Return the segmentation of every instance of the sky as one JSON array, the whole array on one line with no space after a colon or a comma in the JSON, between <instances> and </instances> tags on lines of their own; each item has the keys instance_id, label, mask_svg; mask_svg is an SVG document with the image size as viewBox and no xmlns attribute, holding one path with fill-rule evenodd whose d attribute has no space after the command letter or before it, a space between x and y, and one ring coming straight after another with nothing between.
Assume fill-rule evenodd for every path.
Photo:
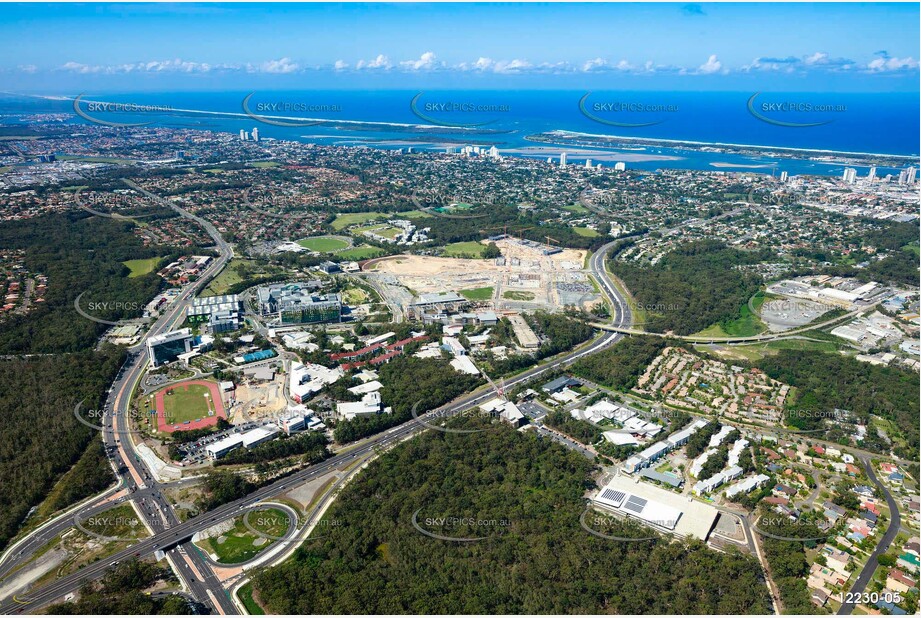
<instances>
[{"instance_id":1,"label":"sky","mask_svg":"<svg viewBox=\"0 0 921 618\"><path fill-rule=\"evenodd\" d=\"M842 3L458 4L179 4L0 4L0 88L6 91L41 93L225 90L255 88L302 89L320 88L381 89L425 88L518 89L618 88L642 90L728 90L876 92L919 91L919 3L881 4Z\"/></svg>"}]
</instances>

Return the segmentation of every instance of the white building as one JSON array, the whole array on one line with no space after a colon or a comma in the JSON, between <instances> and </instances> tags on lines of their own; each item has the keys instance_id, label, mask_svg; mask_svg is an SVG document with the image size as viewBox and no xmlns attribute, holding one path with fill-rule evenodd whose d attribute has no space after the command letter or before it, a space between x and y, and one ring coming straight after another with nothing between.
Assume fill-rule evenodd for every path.
<instances>
[{"instance_id":1,"label":"white building","mask_svg":"<svg viewBox=\"0 0 921 618\"><path fill-rule=\"evenodd\" d=\"M755 476L747 478L727 488L724 493L727 498L731 498L739 494L745 494L756 488L764 485L770 478L764 474L760 474Z\"/></svg>"},{"instance_id":2,"label":"white building","mask_svg":"<svg viewBox=\"0 0 921 618\"><path fill-rule=\"evenodd\" d=\"M857 172L855 168L845 168L842 178L845 182L849 184L853 184L856 182L856 178Z\"/></svg>"},{"instance_id":3,"label":"white building","mask_svg":"<svg viewBox=\"0 0 921 618\"><path fill-rule=\"evenodd\" d=\"M346 420L352 420L357 417L362 416L370 416L379 414L384 411L381 396L379 392L369 392L362 397L361 401L355 402L342 402L336 404L338 418Z\"/></svg>"},{"instance_id":4,"label":"white building","mask_svg":"<svg viewBox=\"0 0 921 618\"><path fill-rule=\"evenodd\" d=\"M564 170L567 166L567 153L563 152L560 156L560 168Z\"/></svg>"},{"instance_id":5,"label":"white building","mask_svg":"<svg viewBox=\"0 0 921 618\"><path fill-rule=\"evenodd\" d=\"M278 436L280 429L274 425L270 424L265 426L255 428L240 435L244 448L250 448L271 440Z\"/></svg>"},{"instance_id":6,"label":"white building","mask_svg":"<svg viewBox=\"0 0 921 618\"><path fill-rule=\"evenodd\" d=\"M334 383L344 375L342 369L337 367L332 369L320 365L312 364L292 363L290 371L289 386L289 393L292 399L298 403L304 402L312 395L320 391L325 385Z\"/></svg>"},{"instance_id":7,"label":"white building","mask_svg":"<svg viewBox=\"0 0 921 618\"><path fill-rule=\"evenodd\" d=\"M223 456L232 450L243 445L243 438L239 435L232 435L208 445L204 448L211 459L217 459Z\"/></svg>"}]
</instances>

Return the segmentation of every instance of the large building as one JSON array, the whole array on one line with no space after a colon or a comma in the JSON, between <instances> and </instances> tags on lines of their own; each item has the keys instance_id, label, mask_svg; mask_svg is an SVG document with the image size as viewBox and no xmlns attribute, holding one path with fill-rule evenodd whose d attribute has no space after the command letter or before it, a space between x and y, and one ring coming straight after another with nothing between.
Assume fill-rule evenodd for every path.
<instances>
[{"instance_id":1,"label":"large building","mask_svg":"<svg viewBox=\"0 0 921 618\"><path fill-rule=\"evenodd\" d=\"M715 525L719 512L713 507L647 483L636 482L622 476L616 476L593 498L593 504L600 509L622 517L634 519L651 528L681 537L693 537L706 541Z\"/></svg>"},{"instance_id":2,"label":"large building","mask_svg":"<svg viewBox=\"0 0 921 618\"><path fill-rule=\"evenodd\" d=\"M313 291L318 285L314 282L272 285L258 288L257 299L260 315L277 318L281 324L301 324L335 322L341 322L342 308L341 297L337 294L319 294Z\"/></svg>"},{"instance_id":3,"label":"large building","mask_svg":"<svg viewBox=\"0 0 921 618\"><path fill-rule=\"evenodd\" d=\"M325 385L334 383L344 375L341 368L330 369L320 365L312 364L293 363L290 368L289 387L289 392L291 399L298 403L302 403L321 390Z\"/></svg>"},{"instance_id":4,"label":"large building","mask_svg":"<svg viewBox=\"0 0 921 618\"><path fill-rule=\"evenodd\" d=\"M151 367L158 367L178 359L180 355L188 353L192 350L193 336L189 327L175 331L171 331L151 337L147 341L147 349Z\"/></svg>"},{"instance_id":5,"label":"large building","mask_svg":"<svg viewBox=\"0 0 921 618\"><path fill-rule=\"evenodd\" d=\"M239 329L242 324L242 306L238 295L224 295L219 296L195 298L187 311L188 321L193 324L203 324L210 333L217 333L233 331Z\"/></svg>"},{"instance_id":6,"label":"large building","mask_svg":"<svg viewBox=\"0 0 921 618\"><path fill-rule=\"evenodd\" d=\"M430 293L422 294L413 301L407 308L407 316L410 320L437 321L447 321L449 314L460 312L470 305L470 301L454 292Z\"/></svg>"}]
</instances>

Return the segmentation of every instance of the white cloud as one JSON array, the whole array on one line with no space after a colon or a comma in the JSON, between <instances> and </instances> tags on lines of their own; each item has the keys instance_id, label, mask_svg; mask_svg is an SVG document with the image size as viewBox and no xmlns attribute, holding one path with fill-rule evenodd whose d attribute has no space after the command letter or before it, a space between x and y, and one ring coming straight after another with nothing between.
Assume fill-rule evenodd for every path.
<instances>
[{"instance_id":1,"label":"white cloud","mask_svg":"<svg viewBox=\"0 0 921 618\"><path fill-rule=\"evenodd\" d=\"M434 52L429 51L422 54L418 60L412 60L400 62L400 66L406 69L415 71L424 70L431 70L440 67L442 63L438 63Z\"/></svg>"},{"instance_id":2,"label":"white cloud","mask_svg":"<svg viewBox=\"0 0 921 618\"><path fill-rule=\"evenodd\" d=\"M387 56L380 53L374 60L369 61L359 60L355 67L358 69L389 69L393 66Z\"/></svg>"},{"instance_id":3,"label":"white cloud","mask_svg":"<svg viewBox=\"0 0 921 618\"><path fill-rule=\"evenodd\" d=\"M866 67L870 72L878 73L881 72L894 72L916 70L919 68L919 62L911 57L900 58L890 56L884 51L882 52L877 52L878 57L868 63Z\"/></svg>"},{"instance_id":4,"label":"white cloud","mask_svg":"<svg viewBox=\"0 0 921 618\"><path fill-rule=\"evenodd\" d=\"M697 69L699 73L706 74L710 74L719 72L722 68L722 63L718 59L716 54L711 54L706 62Z\"/></svg>"},{"instance_id":5,"label":"white cloud","mask_svg":"<svg viewBox=\"0 0 921 618\"><path fill-rule=\"evenodd\" d=\"M342 60L337 60L334 64L334 69L338 71L341 71L349 68L349 64Z\"/></svg>"},{"instance_id":6,"label":"white cloud","mask_svg":"<svg viewBox=\"0 0 921 618\"><path fill-rule=\"evenodd\" d=\"M607 68L609 66L607 61L599 57L586 61L582 66L582 71L587 72L594 70Z\"/></svg>"},{"instance_id":7,"label":"white cloud","mask_svg":"<svg viewBox=\"0 0 921 618\"><path fill-rule=\"evenodd\" d=\"M289 58L286 57L276 60L267 61L257 65L247 65L248 72L255 73L284 74L292 73L298 71L301 67Z\"/></svg>"}]
</instances>

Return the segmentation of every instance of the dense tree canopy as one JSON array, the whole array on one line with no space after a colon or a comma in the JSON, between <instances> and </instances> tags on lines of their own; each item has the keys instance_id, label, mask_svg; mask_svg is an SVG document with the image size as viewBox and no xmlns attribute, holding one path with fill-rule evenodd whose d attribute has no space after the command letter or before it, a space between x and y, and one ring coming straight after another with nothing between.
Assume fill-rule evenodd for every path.
<instances>
[{"instance_id":1,"label":"dense tree canopy","mask_svg":"<svg viewBox=\"0 0 921 618\"><path fill-rule=\"evenodd\" d=\"M761 281L759 276L745 272L736 267L759 262L764 255L731 249L720 241L703 240L682 245L667 254L653 266L641 266L630 262L610 261L613 272L622 279L648 317L645 329L654 332L672 331L679 335L692 334L727 319L735 318L743 305L758 291Z\"/></svg>"},{"instance_id":2,"label":"dense tree canopy","mask_svg":"<svg viewBox=\"0 0 921 618\"><path fill-rule=\"evenodd\" d=\"M700 542L621 542L599 539L579 526L591 464L582 457L534 434L523 434L498 423L486 432L462 435L430 431L385 453L345 489L326 516L338 525L324 527L324 537L305 544L287 562L254 575L254 585L262 602L273 612L295 614L350 613L514 614L523 613L696 613L703 614L766 613L767 593L756 560L739 554L714 552ZM456 538L485 537L477 542L449 542L422 534L413 526L413 514L422 530ZM451 527L438 519L451 517L469 518ZM481 419L463 419L470 424L488 422Z\"/></svg>"}]
</instances>

